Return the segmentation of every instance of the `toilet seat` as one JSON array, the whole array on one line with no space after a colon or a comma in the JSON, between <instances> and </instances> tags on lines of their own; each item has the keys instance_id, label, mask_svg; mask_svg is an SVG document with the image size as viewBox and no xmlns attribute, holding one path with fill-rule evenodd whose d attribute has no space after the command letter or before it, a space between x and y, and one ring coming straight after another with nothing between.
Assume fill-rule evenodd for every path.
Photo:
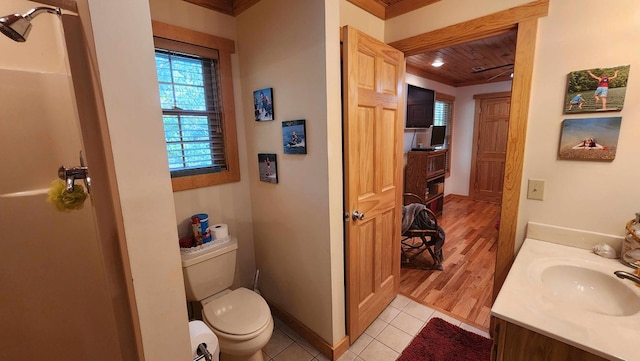
<instances>
[{"instance_id":1,"label":"toilet seat","mask_svg":"<svg viewBox=\"0 0 640 361\"><path fill-rule=\"evenodd\" d=\"M203 308L203 317L211 328L214 331L226 334L234 338L249 338L253 335L262 332L264 328L268 326L271 315L269 307L263 298L257 294L245 288L239 288L228 293L205 304Z\"/></svg>"}]
</instances>

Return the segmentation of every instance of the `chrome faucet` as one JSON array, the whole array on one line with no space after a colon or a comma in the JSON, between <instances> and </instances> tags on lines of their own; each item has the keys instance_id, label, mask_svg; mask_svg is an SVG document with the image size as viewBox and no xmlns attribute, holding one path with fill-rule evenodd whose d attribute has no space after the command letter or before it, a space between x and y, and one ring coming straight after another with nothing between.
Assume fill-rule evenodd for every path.
<instances>
[{"instance_id":1,"label":"chrome faucet","mask_svg":"<svg viewBox=\"0 0 640 361\"><path fill-rule=\"evenodd\" d=\"M632 281L639 285L640 285L640 277L625 271L615 271L614 273L618 278L631 280Z\"/></svg>"}]
</instances>

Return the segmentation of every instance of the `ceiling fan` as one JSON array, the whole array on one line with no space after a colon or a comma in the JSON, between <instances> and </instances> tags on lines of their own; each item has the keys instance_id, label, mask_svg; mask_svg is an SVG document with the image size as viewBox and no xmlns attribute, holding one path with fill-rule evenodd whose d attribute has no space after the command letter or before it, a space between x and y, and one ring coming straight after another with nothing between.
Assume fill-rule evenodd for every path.
<instances>
[{"instance_id":1,"label":"ceiling fan","mask_svg":"<svg viewBox=\"0 0 640 361\"><path fill-rule=\"evenodd\" d=\"M509 69L506 70L502 72L487 79L487 81L490 81L506 74L512 72L514 65L513 63L508 63L510 64L505 64L497 66L486 68L481 66L473 67L472 69L472 73L479 73L491 70L499 69L508 67Z\"/></svg>"},{"instance_id":2,"label":"ceiling fan","mask_svg":"<svg viewBox=\"0 0 640 361\"><path fill-rule=\"evenodd\" d=\"M477 66L472 68L472 73L479 73L491 70L498 69L506 67L512 67L515 65L512 63L508 63L510 64L505 64L497 66L486 68L481 66Z\"/></svg>"}]
</instances>

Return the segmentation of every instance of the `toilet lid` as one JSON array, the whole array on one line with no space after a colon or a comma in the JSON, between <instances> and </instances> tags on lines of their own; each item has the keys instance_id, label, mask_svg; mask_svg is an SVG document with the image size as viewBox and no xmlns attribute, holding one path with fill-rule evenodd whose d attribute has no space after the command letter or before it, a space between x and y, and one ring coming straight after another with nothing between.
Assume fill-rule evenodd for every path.
<instances>
[{"instance_id":1,"label":"toilet lid","mask_svg":"<svg viewBox=\"0 0 640 361\"><path fill-rule=\"evenodd\" d=\"M245 288L239 288L204 305L203 312L205 317L210 325L216 329L227 334L240 335L250 334L258 330L268 322L270 315L270 310L267 304L263 298L257 294Z\"/></svg>"}]
</instances>

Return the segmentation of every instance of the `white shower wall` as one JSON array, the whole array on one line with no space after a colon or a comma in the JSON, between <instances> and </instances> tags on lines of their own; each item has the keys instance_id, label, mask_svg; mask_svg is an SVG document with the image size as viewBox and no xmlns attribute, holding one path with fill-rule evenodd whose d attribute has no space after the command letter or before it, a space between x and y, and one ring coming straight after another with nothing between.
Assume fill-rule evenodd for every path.
<instances>
[{"instance_id":1,"label":"white shower wall","mask_svg":"<svg viewBox=\"0 0 640 361\"><path fill-rule=\"evenodd\" d=\"M2 104L0 115L0 162L5 170L0 181L0 194L23 191L48 187L51 181L57 177L57 168L63 164L67 166L79 165L78 157L81 144L77 119L71 96L70 77L64 73L50 73L27 70L18 70L0 69L0 97ZM4 43L5 39L0 39Z\"/></svg>"},{"instance_id":2,"label":"white shower wall","mask_svg":"<svg viewBox=\"0 0 640 361\"><path fill-rule=\"evenodd\" d=\"M55 16L41 16L36 19L28 43L15 43L4 37L0 37L0 163L0 274L0 321L0 360L31 360L35 355L63 360L122 360L108 285L105 276L102 254L96 231L94 210L89 199L81 211L61 212L46 201L46 190L57 175L58 166L79 166L78 156L82 145L60 22ZM0 14L22 13L35 6L32 2L11 0L0 3Z\"/></svg>"},{"instance_id":3,"label":"white shower wall","mask_svg":"<svg viewBox=\"0 0 640 361\"><path fill-rule=\"evenodd\" d=\"M40 15L32 21L33 27L29 35L27 43L17 43L4 38L0 42L1 55L0 60L0 68L4 69L23 70L52 73L67 73L67 63L65 57L64 39L59 20L56 16ZM17 13L22 14L37 6L45 6L35 2L23 0L1 0L0 5L0 16Z\"/></svg>"}]
</instances>

